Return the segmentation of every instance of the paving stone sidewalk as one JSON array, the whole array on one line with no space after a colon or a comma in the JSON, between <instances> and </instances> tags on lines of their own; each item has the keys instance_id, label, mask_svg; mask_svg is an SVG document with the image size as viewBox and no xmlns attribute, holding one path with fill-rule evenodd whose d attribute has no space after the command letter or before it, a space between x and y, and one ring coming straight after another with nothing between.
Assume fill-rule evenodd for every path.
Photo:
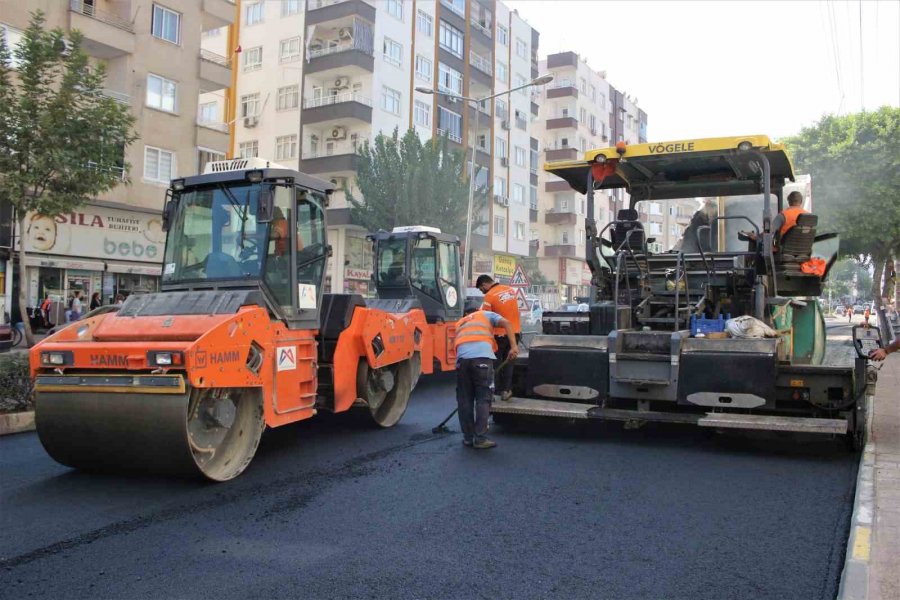
<instances>
[{"instance_id":1,"label":"paving stone sidewalk","mask_svg":"<svg viewBox=\"0 0 900 600\"><path fill-rule=\"evenodd\" d=\"M874 516L872 526L868 600L894 600L900 597L900 352L888 357L878 375L872 418L871 439L874 443Z\"/></svg>"}]
</instances>

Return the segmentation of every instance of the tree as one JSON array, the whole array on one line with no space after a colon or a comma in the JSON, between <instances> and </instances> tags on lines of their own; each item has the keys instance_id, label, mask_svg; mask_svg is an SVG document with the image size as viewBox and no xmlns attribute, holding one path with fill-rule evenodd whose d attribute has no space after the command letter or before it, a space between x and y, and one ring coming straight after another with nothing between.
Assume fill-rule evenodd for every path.
<instances>
[{"instance_id":1,"label":"tree","mask_svg":"<svg viewBox=\"0 0 900 600\"><path fill-rule=\"evenodd\" d=\"M127 174L128 165L124 161L124 147L136 139L132 132L133 119L128 108L102 94L106 74L102 64L93 65L81 48L82 36L76 31L71 32L67 42L61 29L45 30L43 13L34 13L19 45L10 53L5 40L0 37L0 201L8 202L15 208L20 235L25 231L26 219L30 212L53 218L77 208L98 194L111 189L122 182L121 166ZM18 267L19 283L19 304L28 345L33 345L34 341L26 311L25 247L20 243ZM11 59L16 58L15 70Z\"/></svg>"},{"instance_id":2,"label":"tree","mask_svg":"<svg viewBox=\"0 0 900 600\"><path fill-rule=\"evenodd\" d=\"M842 254L867 257L872 263L874 272L871 284L872 297L881 298L882 277L893 256L900 254L900 202L897 197L900 186L900 108L883 107L877 111L842 116L828 115L813 126L802 130L797 136L784 140L791 151L799 171L811 173L814 191L815 211L819 216L819 229L823 231L838 231L841 235Z\"/></svg>"},{"instance_id":3,"label":"tree","mask_svg":"<svg viewBox=\"0 0 900 600\"><path fill-rule=\"evenodd\" d=\"M396 226L425 225L436 227L464 238L468 201L467 161L463 152L449 150L446 136L422 142L414 130L410 128L401 139L396 128L391 136L378 134L371 145L368 141L359 150L359 163L356 180L361 199L348 192L347 196L354 222L372 231L389 230ZM474 215L480 214L481 199L475 203Z\"/></svg>"}]
</instances>

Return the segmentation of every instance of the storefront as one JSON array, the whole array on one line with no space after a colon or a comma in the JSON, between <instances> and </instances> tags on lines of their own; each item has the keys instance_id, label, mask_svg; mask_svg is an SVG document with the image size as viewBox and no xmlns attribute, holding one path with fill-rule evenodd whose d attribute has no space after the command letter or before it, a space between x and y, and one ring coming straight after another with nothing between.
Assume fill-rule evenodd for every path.
<instances>
[{"instance_id":1,"label":"storefront","mask_svg":"<svg viewBox=\"0 0 900 600\"><path fill-rule=\"evenodd\" d=\"M354 226L341 226L328 229L329 242L332 247L333 254L329 259L326 274L325 291L331 293L355 293L368 297L374 295L372 287L372 268L374 261L372 243L367 239L365 230Z\"/></svg>"},{"instance_id":2,"label":"storefront","mask_svg":"<svg viewBox=\"0 0 900 600\"><path fill-rule=\"evenodd\" d=\"M125 296L158 290L165 240L160 215L89 205L71 213L52 218L33 213L26 219L25 230L19 239L23 239L26 251L26 279L29 285L26 292L29 308L37 305L49 295L52 301L63 304L78 290L87 303L94 293L99 293L102 304L112 303L118 294Z\"/></svg>"}]
</instances>

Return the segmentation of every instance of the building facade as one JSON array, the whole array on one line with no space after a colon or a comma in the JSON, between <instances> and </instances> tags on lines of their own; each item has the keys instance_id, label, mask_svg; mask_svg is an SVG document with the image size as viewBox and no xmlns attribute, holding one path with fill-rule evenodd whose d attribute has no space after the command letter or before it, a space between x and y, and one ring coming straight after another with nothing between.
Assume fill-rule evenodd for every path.
<instances>
[{"instance_id":1,"label":"building facade","mask_svg":"<svg viewBox=\"0 0 900 600\"><path fill-rule=\"evenodd\" d=\"M105 304L116 295L157 290L165 240L160 219L166 191L172 178L196 173L209 153L224 157L230 137L222 115L206 118L198 112L198 98L209 93L226 99L232 76L229 58L201 47L204 32L227 30L234 20L235 4L227 0L200 0L185 2L142 0L33 0L25 2L3 1L0 22L10 47L17 45L34 9L44 11L48 27L79 31L84 35L83 48L93 62L103 64L107 72L105 95L129 106L136 119L134 127L138 140L104 164L88 165L121 173L123 183L75 211L52 219L37 214L27 215L25 231L16 233L14 247L6 252L5 274L11 274L16 245L23 242L27 253L27 299L30 309L47 295L62 302L78 289L87 297L99 291ZM8 312L17 296L17 277L5 277L4 298ZM124 171L125 163L131 166L129 174Z\"/></svg>"},{"instance_id":2,"label":"building facade","mask_svg":"<svg viewBox=\"0 0 900 600\"><path fill-rule=\"evenodd\" d=\"M414 129L423 140L446 133L452 147L467 152L475 142L476 185L491 198L472 237L473 272L494 272L494 255L528 257L529 208L537 192L537 140L532 131L538 107L527 89L477 107L436 94L416 93L419 86L470 97L483 97L524 84L537 76L538 33L502 3L491 0L312 0L305 2L248 2L241 2L240 49L237 71L235 155L260 156L332 181L337 187L329 208L329 234L334 253L329 263L327 287L330 291L368 293L373 261L363 229L352 224L344 187L359 197L355 184L359 146L380 134Z\"/></svg>"},{"instance_id":3,"label":"building facade","mask_svg":"<svg viewBox=\"0 0 900 600\"><path fill-rule=\"evenodd\" d=\"M630 144L646 142L647 114L638 107L637 100L618 90L608 82L605 72L593 69L573 51L548 55L539 65L539 70L554 75L554 81L539 92L540 117L535 131L540 140L541 162L578 159L587 149L609 147L621 141ZM586 295L591 276L585 261L586 252L585 221L587 209L585 196L577 193L562 179L541 170L537 198L537 210L532 213L530 253L536 259L542 278L560 289L560 298L569 300ZM594 217L600 230L614 218L618 210L627 206L627 196L621 189L595 193ZM646 213L641 216L646 226L651 220L650 207L641 207ZM662 230L663 210L659 207L659 226Z\"/></svg>"}]
</instances>

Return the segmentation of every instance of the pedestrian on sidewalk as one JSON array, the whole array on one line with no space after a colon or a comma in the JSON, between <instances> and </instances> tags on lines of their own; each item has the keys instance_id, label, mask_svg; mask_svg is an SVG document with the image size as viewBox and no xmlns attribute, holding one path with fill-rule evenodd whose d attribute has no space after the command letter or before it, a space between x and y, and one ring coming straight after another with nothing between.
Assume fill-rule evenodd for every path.
<instances>
[{"instance_id":1,"label":"pedestrian on sidewalk","mask_svg":"<svg viewBox=\"0 0 900 600\"><path fill-rule=\"evenodd\" d=\"M499 395L501 400L508 401L512 395L512 368L500 370L499 366L507 361L511 348L515 347L517 355L521 336L520 314L516 290L511 287L497 283L487 274L477 277L476 286L485 295L482 310L495 312L511 324L514 335L510 335L505 332L495 332L495 341L498 349L495 364L495 393Z\"/></svg>"},{"instance_id":2,"label":"pedestrian on sidewalk","mask_svg":"<svg viewBox=\"0 0 900 600\"><path fill-rule=\"evenodd\" d=\"M864 326L865 330L870 328L870 323L871 309L867 306L865 309L863 317L864 317Z\"/></svg>"},{"instance_id":3,"label":"pedestrian on sidewalk","mask_svg":"<svg viewBox=\"0 0 900 600\"><path fill-rule=\"evenodd\" d=\"M98 308L103 304L101 299L100 292L94 292L91 297L90 301L89 308L92 311Z\"/></svg>"},{"instance_id":4,"label":"pedestrian on sidewalk","mask_svg":"<svg viewBox=\"0 0 900 600\"><path fill-rule=\"evenodd\" d=\"M511 340L515 336L511 323L496 313L468 308L464 317L456 325L456 336L454 342L457 355L456 361L458 416L463 436L463 446L479 449L487 449L497 446L495 442L486 437L494 384L494 373L493 362L496 357L497 345L493 332L494 328L503 327ZM509 351L510 360L514 360L518 353L518 347L514 346Z\"/></svg>"}]
</instances>

